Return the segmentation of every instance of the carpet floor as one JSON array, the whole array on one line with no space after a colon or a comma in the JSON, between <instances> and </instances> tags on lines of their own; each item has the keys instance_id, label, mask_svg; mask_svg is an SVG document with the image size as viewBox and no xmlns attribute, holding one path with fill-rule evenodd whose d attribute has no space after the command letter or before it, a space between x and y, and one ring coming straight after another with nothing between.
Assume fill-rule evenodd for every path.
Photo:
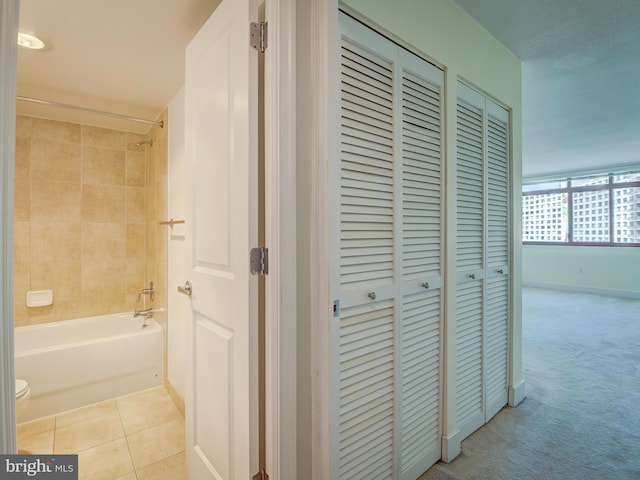
<instances>
[{"instance_id":1,"label":"carpet floor","mask_svg":"<svg viewBox=\"0 0 640 480\"><path fill-rule=\"evenodd\" d=\"M526 398L517 408L505 408L487 424L463 441L461 455L449 464L437 463L418 480L613 480L640 479L640 300L530 288L523 290L523 358Z\"/></svg>"}]
</instances>

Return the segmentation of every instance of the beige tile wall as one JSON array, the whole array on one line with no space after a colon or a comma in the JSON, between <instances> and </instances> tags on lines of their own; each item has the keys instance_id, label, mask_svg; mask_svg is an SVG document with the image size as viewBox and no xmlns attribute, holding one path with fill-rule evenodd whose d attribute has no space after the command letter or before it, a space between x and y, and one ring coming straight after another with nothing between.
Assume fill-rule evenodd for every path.
<instances>
[{"instance_id":1,"label":"beige tile wall","mask_svg":"<svg viewBox=\"0 0 640 480\"><path fill-rule=\"evenodd\" d=\"M166 186L162 192L156 172L161 172L162 155L152 153L148 147L137 147L136 143L148 137L140 134L18 115L16 134L16 163L14 229L14 306L16 326L56 321L133 310L136 306L136 295L162 268L149 262L160 257L164 247L159 245L154 231L147 237L147 228L156 220L147 217L166 196ZM52 288L55 302L49 307L26 308L26 291ZM147 149L155 166L147 170ZM147 180L156 182L147 189ZM158 140L159 151L163 147L162 140Z\"/></svg>"}]
</instances>

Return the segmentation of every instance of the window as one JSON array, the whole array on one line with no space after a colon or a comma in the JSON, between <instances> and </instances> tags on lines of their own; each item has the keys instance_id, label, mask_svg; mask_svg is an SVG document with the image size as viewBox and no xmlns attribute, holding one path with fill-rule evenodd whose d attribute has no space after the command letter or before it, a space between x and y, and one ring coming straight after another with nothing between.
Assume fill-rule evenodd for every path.
<instances>
[{"instance_id":1,"label":"window","mask_svg":"<svg viewBox=\"0 0 640 480\"><path fill-rule=\"evenodd\" d=\"M523 243L538 244L584 245L613 246L640 246L640 173L631 173L562 179L543 183L527 184L523 186Z\"/></svg>"},{"instance_id":2,"label":"window","mask_svg":"<svg viewBox=\"0 0 640 480\"><path fill-rule=\"evenodd\" d=\"M523 198L523 238L525 241L546 242L566 242L568 238L567 235L568 230L567 225L567 193L542 193L544 194L526 195Z\"/></svg>"}]
</instances>

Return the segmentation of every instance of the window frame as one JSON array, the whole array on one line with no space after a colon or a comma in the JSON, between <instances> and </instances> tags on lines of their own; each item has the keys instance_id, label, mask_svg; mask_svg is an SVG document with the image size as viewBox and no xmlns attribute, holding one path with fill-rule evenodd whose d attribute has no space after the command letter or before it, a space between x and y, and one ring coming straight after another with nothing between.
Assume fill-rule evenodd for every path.
<instances>
[{"instance_id":1,"label":"window frame","mask_svg":"<svg viewBox=\"0 0 640 480\"><path fill-rule=\"evenodd\" d=\"M523 198L526 196L550 194L567 194L567 210L568 214L567 223L567 240L559 241L529 241L523 239L522 245L585 246L608 247L640 247L640 242L630 243L615 242L615 219L614 190L625 188L640 188L640 180L614 183L614 179L617 174L600 174L602 175L577 176L573 177L561 178L546 182L539 182L540 184L553 182L555 183L566 182L566 187L561 187L529 191L524 191L524 187L537 184L534 182L523 184L523 190L522 194ZM573 193L593 192L595 191L608 192L609 198L609 242L595 242L573 241ZM581 186L572 186L572 182L584 180L591 178L598 178L600 177L608 177L608 182L604 184ZM632 174L639 172L623 172ZM520 213L524 214L524 210Z\"/></svg>"}]
</instances>

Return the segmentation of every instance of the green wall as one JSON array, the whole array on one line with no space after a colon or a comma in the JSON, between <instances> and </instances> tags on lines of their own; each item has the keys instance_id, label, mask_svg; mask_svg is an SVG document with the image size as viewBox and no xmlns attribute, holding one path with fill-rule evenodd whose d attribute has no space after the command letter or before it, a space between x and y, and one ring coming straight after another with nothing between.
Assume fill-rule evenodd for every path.
<instances>
[{"instance_id":1,"label":"green wall","mask_svg":"<svg viewBox=\"0 0 640 480\"><path fill-rule=\"evenodd\" d=\"M528 285L558 289L640 298L640 249L632 247L581 247L527 245L523 246L523 282Z\"/></svg>"},{"instance_id":2,"label":"green wall","mask_svg":"<svg viewBox=\"0 0 640 480\"><path fill-rule=\"evenodd\" d=\"M393 39L417 49L434 62L444 67L449 75L455 75L470 82L476 87L507 105L514 110L514 124L519 125L521 101L521 61L501 44L451 0L346 0L340 4L348 11L353 9L369 20L369 25L376 26ZM514 132L519 132L520 128L514 128Z\"/></svg>"}]
</instances>

